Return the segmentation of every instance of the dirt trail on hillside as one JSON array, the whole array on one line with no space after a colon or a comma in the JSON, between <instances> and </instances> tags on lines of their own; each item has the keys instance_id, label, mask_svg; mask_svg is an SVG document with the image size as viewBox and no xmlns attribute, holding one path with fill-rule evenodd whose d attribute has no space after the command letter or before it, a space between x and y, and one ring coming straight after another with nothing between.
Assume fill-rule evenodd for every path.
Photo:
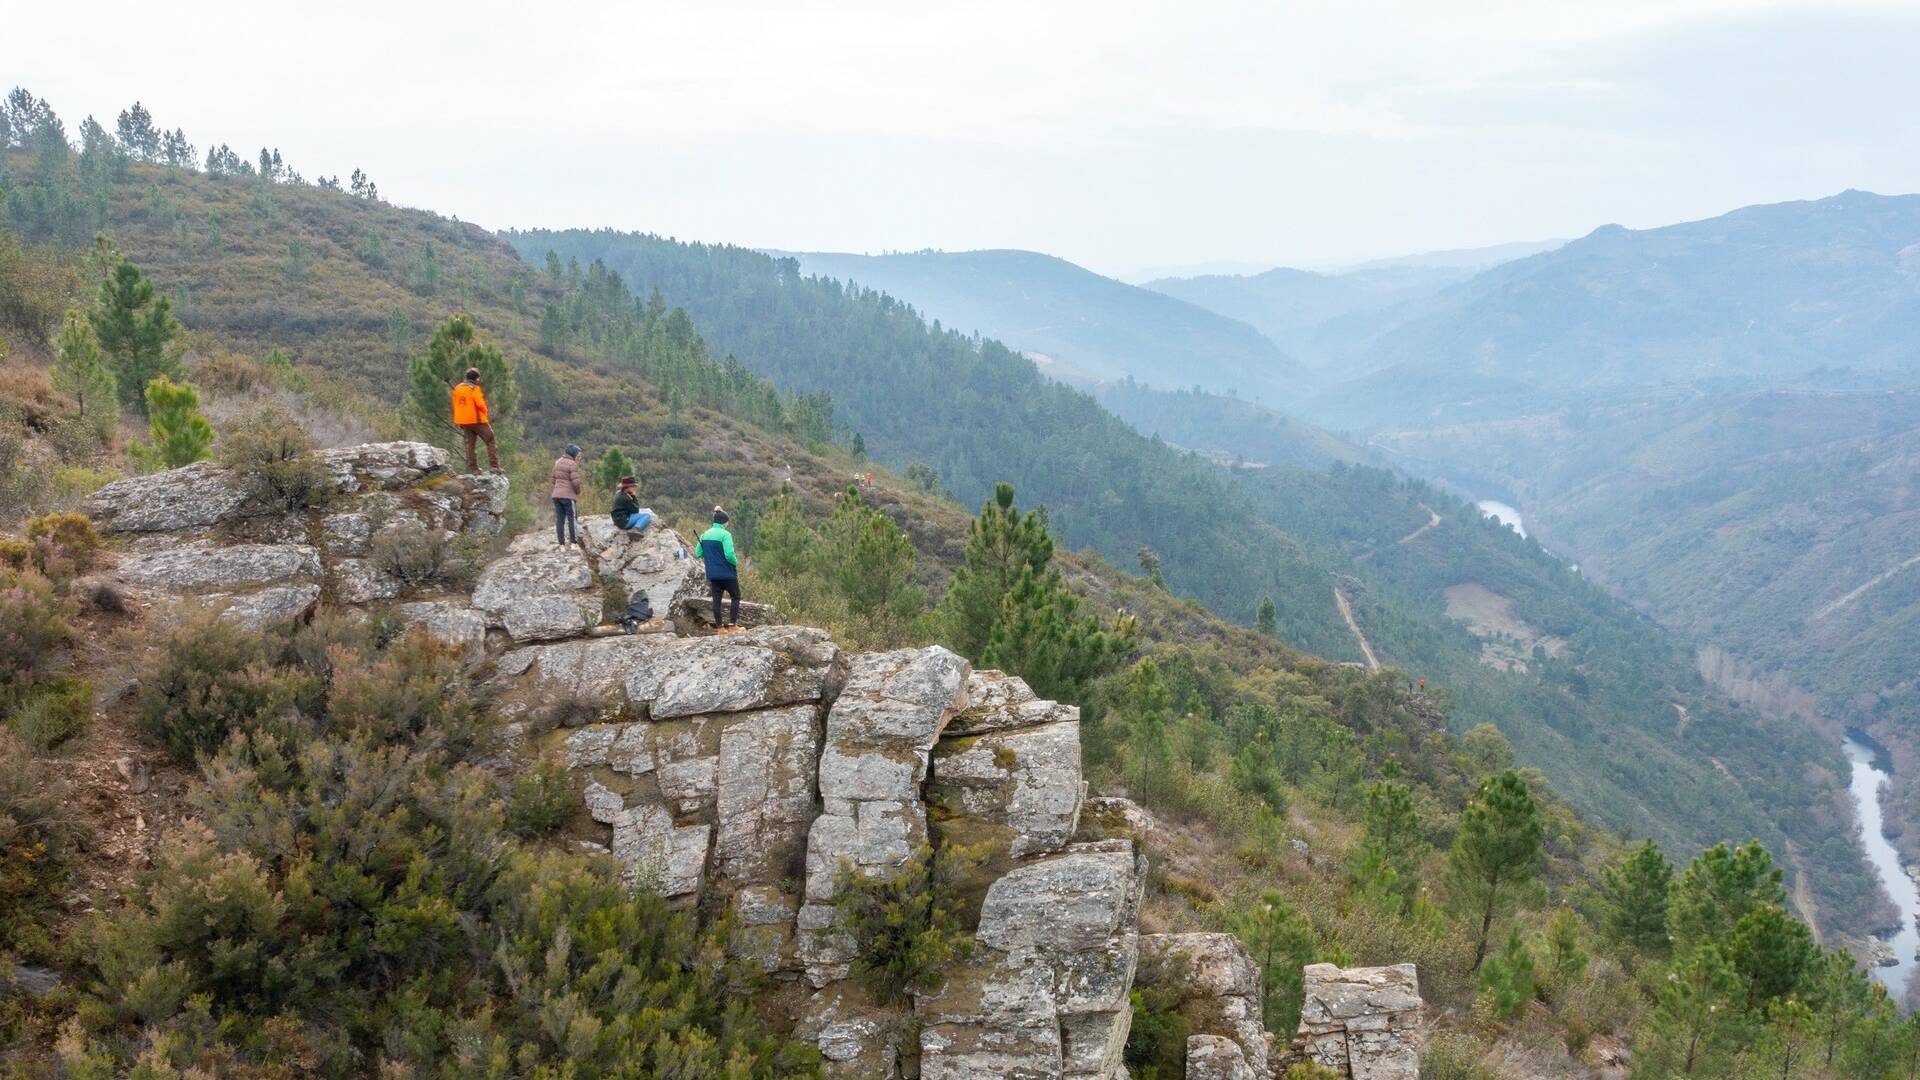
<instances>
[{"instance_id":1,"label":"dirt trail on hillside","mask_svg":"<svg viewBox=\"0 0 1920 1080\"><path fill-rule=\"evenodd\" d=\"M1429 512L1430 520L1425 524L1400 539L1397 543L1401 545L1407 544L1423 535L1440 524L1443 519L1436 511L1424 504L1420 504L1421 508Z\"/></svg>"},{"instance_id":2,"label":"dirt trail on hillside","mask_svg":"<svg viewBox=\"0 0 1920 1080\"><path fill-rule=\"evenodd\" d=\"M1381 665L1355 618L1350 605L1343 592L1336 586L1333 590L1337 608L1357 641L1369 670L1378 670Z\"/></svg>"},{"instance_id":3,"label":"dirt trail on hillside","mask_svg":"<svg viewBox=\"0 0 1920 1080\"><path fill-rule=\"evenodd\" d=\"M1808 926L1815 944L1824 944L1818 918L1817 907L1811 893L1810 880L1796 844L1790 839L1785 842L1788 861L1794 872L1794 883L1792 901L1802 919Z\"/></svg>"},{"instance_id":4,"label":"dirt trail on hillside","mask_svg":"<svg viewBox=\"0 0 1920 1080\"><path fill-rule=\"evenodd\" d=\"M1812 620L1824 619L1849 604L1874 587L1884 582L1902 571L1920 562L1920 555L1915 555L1903 561L1823 607L1813 614Z\"/></svg>"}]
</instances>

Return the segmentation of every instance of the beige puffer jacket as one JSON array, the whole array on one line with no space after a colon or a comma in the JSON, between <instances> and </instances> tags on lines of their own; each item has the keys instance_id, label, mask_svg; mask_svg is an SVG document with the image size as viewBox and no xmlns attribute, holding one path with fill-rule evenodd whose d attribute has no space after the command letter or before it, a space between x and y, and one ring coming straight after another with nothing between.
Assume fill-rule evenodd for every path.
<instances>
[{"instance_id":1,"label":"beige puffer jacket","mask_svg":"<svg viewBox=\"0 0 1920 1080\"><path fill-rule=\"evenodd\" d=\"M551 473L551 499L577 499L582 491L580 468L578 461L570 456L563 455L554 462Z\"/></svg>"}]
</instances>

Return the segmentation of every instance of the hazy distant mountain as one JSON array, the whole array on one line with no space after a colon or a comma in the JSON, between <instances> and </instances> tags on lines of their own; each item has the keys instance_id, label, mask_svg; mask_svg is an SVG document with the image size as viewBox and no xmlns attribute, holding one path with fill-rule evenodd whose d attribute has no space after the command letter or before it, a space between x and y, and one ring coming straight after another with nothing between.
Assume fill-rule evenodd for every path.
<instances>
[{"instance_id":1,"label":"hazy distant mountain","mask_svg":"<svg viewBox=\"0 0 1920 1080\"><path fill-rule=\"evenodd\" d=\"M1324 393L1311 415L1336 426L1400 425L1511 416L1560 406L1630 399L1652 388L1683 386L1742 391L1791 384L1817 371L1825 384L1899 381L1920 371L1920 196L1883 196L1851 190L1827 199L1750 207L1712 219L1635 232L1612 224L1552 251L1499 266L1425 300L1425 310L1385 331L1351 367L1370 374Z\"/></svg>"},{"instance_id":2,"label":"hazy distant mountain","mask_svg":"<svg viewBox=\"0 0 1920 1080\"><path fill-rule=\"evenodd\" d=\"M1251 326L1171 297L1104 277L1061 259L1027 251L990 250L958 253L922 252L872 256L826 253L797 254L803 272L853 282L891 294L951 328L996 338L1035 356L1050 375L1081 383L1131 378L1156 386L1235 390L1245 395L1297 388L1307 380L1306 370Z\"/></svg>"},{"instance_id":3,"label":"hazy distant mountain","mask_svg":"<svg viewBox=\"0 0 1920 1080\"><path fill-rule=\"evenodd\" d=\"M1507 262L1554 250L1569 242L1563 238L1535 241L1512 242L1484 247L1443 250L1370 260L1328 269L1328 273L1341 274L1387 269L1446 269L1476 272Z\"/></svg>"},{"instance_id":4,"label":"hazy distant mountain","mask_svg":"<svg viewBox=\"0 0 1920 1080\"><path fill-rule=\"evenodd\" d=\"M1349 350L1350 343L1379 324L1398 321L1392 309L1430 296L1473 275L1471 270L1456 268L1385 267L1334 274L1279 267L1253 276L1208 276L1162 279L1147 283L1148 288L1247 323L1310 366L1322 366Z\"/></svg>"},{"instance_id":5,"label":"hazy distant mountain","mask_svg":"<svg viewBox=\"0 0 1920 1080\"><path fill-rule=\"evenodd\" d=\"M1377 260L1322 272L1282 267L1254 274L1171 275L1146 282L1144 286L1252 325L1289 353L1314 368L1337 365L1351 373L1348 361L1367 352L1365 346L1388 327L1421 313L1415 303L1501 263L1555 249L1566 241L1554 240L1425 253Z\"/></svg>"},{"instance_id":6,"label":"hazy distant mountain","mask_svg":"<svg viewBox=\"0 0 1920 1080\"><path fill-rule=\"evenodd\" d=\"M1160 279L1205 276L1233 276L1258 274L1270 268L1273 264L1226 260L1217 260L1198 263L1152 266L1114 275L1118 279L1130 284L1143 285Z\"/></svg>"}]
</instances>

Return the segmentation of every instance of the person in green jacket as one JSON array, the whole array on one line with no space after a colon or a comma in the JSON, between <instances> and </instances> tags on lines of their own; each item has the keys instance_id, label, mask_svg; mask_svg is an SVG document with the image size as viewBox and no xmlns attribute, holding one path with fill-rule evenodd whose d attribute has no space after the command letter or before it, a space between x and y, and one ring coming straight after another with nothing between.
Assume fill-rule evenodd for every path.
<instances>
[{"instance_id":1,"label":"person in green jacket","mask_svg":"<svg viewBox=\"0 0 1920 1080\"><path fill-rule=\"evenodd\" d=\"M741 599L738 572L738 563L732 533L725 527L730 516L717 505L713 510L712 525L699 538L697 546L704 563L709 586L715 627L724 630L732 628L737 624ZM726 618L722 617L721 601L723 594L730 597L730 610Z\"/></svg>"}]
</instances>

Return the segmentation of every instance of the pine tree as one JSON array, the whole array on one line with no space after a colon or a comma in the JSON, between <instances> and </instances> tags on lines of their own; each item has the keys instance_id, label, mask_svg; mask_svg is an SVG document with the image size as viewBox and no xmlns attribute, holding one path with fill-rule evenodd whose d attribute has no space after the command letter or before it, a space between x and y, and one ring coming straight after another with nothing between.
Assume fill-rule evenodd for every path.
<instances>
[{"instance_id":1,"label":"pine tree","mask_svg":"<svg viewBox=\"0 0 1920 1080\"><path fill-rule=\"evenodd\" d=\"M1476 945L1473 969L1477 972L1484 959L1493 921L1535 881L1543 851L1543 827L1538 809L1524 780L1515 771L1509 770L1482 781L1467 808L1462 812L1449 862L1449 890L1455 904L1473 920Z\"/></svg>"},{"instance_id":2,"label":"pine tree","mask_svg":"<svg viewBox=\"0 0 1920 1080\"><path fill-rule=\"evenodd\" d=\"M1602 925L1609 939L1633 951L1650 955L1664 955L1670 944L1667 927L1669 897L1673 880L1673 871L1664 854L1650 839L1604 869L1601 875Z\"/></svg>"},{"instance_id":3,"label":"pine tree","mask_svg":"<svg viewBox=\"0 0 1920 1080\"><path fill-rule=\"evenodd\" d=\"M1725 942L1736 923L1757 908L1783 906L1786 898L1782 871L1776 867L1764 846L1755 841L1731 850L1724 843L1700 852L1675 882L1670 894L1668 913L1669 929L1675 951L1683 954L1704 941Z\"/></svg>"},{"instance_id":4,"label":"pine tree","mask_svg":"<svg viewBox=\"0 0 1920 1080\"><path fill-rule=\"evenodd\" d=\"M923 608L924 594L912 580L917 556L910 540L886 514L865 505L857 489L851 487L836 499L834 508L818 539L818 553L823 574L855 614L870 617L909 618Z\"/></svg>"},{"instance_id":5,"label":"pine tree","mask_svg":"<svg viewBox=\"0 0 1920 1080\"><path fill-rule=\"evenodd\" d=\"M1563 902L1551 919L1543 941L1546 973L1552 987L1563 988L1584 972L1589 960L1589 955L1582 943L1580 915Z\"/></svg>"},{"instance_id":6,"label":"pine tree","mask_svg":"<svg viewBox=\"0 0 1920 1080\"><path fill-rule=\"evenodd\" d=\"M1419 887L1419 868L1428 848L1411 788L1388 777L1367 787L1362 818L1362 842L1356 851L1353 875L1357 883L1362 880L1362 867L1366 878L1397 896L1402 910L1410 905ZM1392 875L1384 882L1380 881L1382 870Z\"/></svg>"},{"instance_id":7,"label":"pine tree","mask_svg":"<svg viewBox=\"0 0 1920 1080\"><path fill-rule=\"evenodd\" d=\"M1271 637L1276 635L1277 608L1271 595L1262 595L1256 610L1256 628L1259 633Z\"/></svg>"},{"instance_id":8,"label":"pine tree","mask_svg":"<svg viewBox=\"0 0 1920 1080\"><path fill-rule=\"evenodd\" d=\"M800 512L796 497L790 491L784 490L772 502L767 511L756 524L754 533L755 549L754 565L756 570L781 580L790 580L810 570L814 557L814 536Z\"/></svg>"},{"instance_id":9,"label":"pine tree","mask_svg":"<svg viewBox=\"0 0 1920 1080\"><path fill-rule=\"evenodd\" d=\"M50 376L55 388L75 402L81 421L95 432L102 442L107 441L118 422L119 410L116 378L103 360L103 354L91 324L80 310L76 308L67 311L60 334L55 344L56 361Z\"/></svg>"},{"instance_id":10,"label":"pine tree","mask_svg":"<svg viewBox=\"0 0 1920 1080\"><path fill-rule=\"evenodd\" d=\"M214 439L214 430L200 411L198 393L189 385L175 383L163 376L157 376L146 386L144 395L150 424L151 446L145 449L143 458L159 468L177 468L209 457L209 449Z\"/></svg>"},{"instance_id":11,"label":"pine tree","mask_svg":"<svg viewBox=\"0 0 1920 1080\"><path fill-rule=\"evenodd\" d=\"M192 169L195 159L196 149L187 139L182 129L178 128L165 134L162 141L161 156L165 163L176 170L183 168Z\"/></svg>"},{"instance_id":12,"label":"pine tree","mask_svg":"<svg viewBox=\"0 0 1920 1080\"><path fill-rule=\"evenodd\" d=\"M505 453L510 445L518 394L511 363L496 347L482 342L470 316L456 312L436 329L425 354L410 361L410 386L402 409L411 426L439 445L452 448L461 435L452 422L451 397L452 387L463 379L466 369L477 368L489 408L490 421Z\"/></svg>"},{"instance_id":13,"label":"pine tree","mask_svg":"<svg viewBox=\"0 0 1920 1080\"><path fill-rule=\"evenodd\" d=\"M154 126L151 115L137 100L131 107L121 112L117 119L117 137L124 150L136 159L145 162L156 162L161 160L161 134Z\"/></svg>"},{"instance_id":14,"label":"pine tree","mask_svg":"<svg viewBox=\"0 0 1920 1080\"><path fill-rule=\"evenodd\" d=\"M980 658L1002 615L1002 602L1024 572L1045 572L1054 549L1042 511L1019 512L1014 505L1014 488L1002 482L970 526L963 565L956 571L941 606L947 622L948 644L964 657Z\"/></svg>"},{"instance_id":15,"label":"pine tree","mask_svg":"<svg viewBox=\"0 0 1920 1080\"><path fill-rule=\"evenodd\" d=\"M1126 622L1112 632L1101 629L1097 619L1079 614L1080 602L1052 567L1040 572L1025 568L1003 599L998 619L980 656L982 665L1018 673L1039 695L1064 701L1080 701L1088 682L1111 668L1133 647L1134 625Z\"/></svg>"},{"instance_id":16,"label":"pine tree","mask_svg":"<svg viewBox=\"0 0 1920 1080\"><path fill-rule=\"evenodd\" d=\"M170 298L157 293L153 284L129 261L121 257L112 267L88 316L99 342L109 358L123 403L145 412L144 388L156 378L174 379L180 374L179 359L172 345L180 327L172 315Z\"/></svg>"},{"instance_id":17,"label":"pine tree","mask_svg":"<svg viewBox=\"0 0 1920 1080\"><path fill-rule=\"evenodd\" d=\"M1512 1020L1535 996L1535 966L1533 957L1516 927L1511 929L1505 946L1486 960L1480 972L1479 985L1494 1016L1504 1020Z\"/></svg>"},{"instance_id":18,"label":"pine tree","mask_svg":"<svg viewBox=\"0 0 1920 1080\"><path fill-rule=\"evenodd\" d=\"M590 468L590 480L596 490L609 491L616 488L621 477L633 474L633 466L625 454L618 447L609 447Z\"/></svg>"},{"instance_id":19,"label":"pine tree","mask_svg":"<svg viewBox=\"0 0 1920 1080\"><path fill-rule=\"evenodd\" d=\"M1278 891L1266 890L1252 908L1228 918L1228 927L1246 947L1262 975L1264 1023L1269 1031L1291 1031L1298 1027L1303 997L1303 967L1314 960L1317 943L1312 929Z\"/></svg>"},{"instance_id":20,"label":"pine tree","mask_svg":"<svg viewBox=\"0 0 1920 1080\"><path fill-rule=\"evenodd\" d=\"M1141 545L1136 554L1142 573L1153 586L1165 589L1165 584L1160 556L1150 547Z\"/></svg>"},{"instance_id":21,"label":"pine tree","mask_svg":"<svg viewBox=\"0 0 1920 1080\"><path fill-rule=\"evenodd\" d=\"M1778 906L1768 905L1751 910L1735 924L1727 940L1726 953L1729 961L1746 984L1746 1005L1750 1008L1759 1008L1794 992L1802 979L1819 957L1807 926Z\"/></svg>"},{"instance_id":22,"label":"pine tree","mask_svg":"<svg viewBox=\"0 0 1920 1080\"><path fill-rule=\"evenodd\" d=\"M1719 948L1709 943L1693 953L1671 973L1659 990L1645 1035L1637 1041L1632 1076L1646 1080L1667 1080L1678 1075L1722 1076L1721 1064L1743 1040L1747 1027L1744 1010L1740 1006L1741 983Z\"/></svg>"}]
</instances>

